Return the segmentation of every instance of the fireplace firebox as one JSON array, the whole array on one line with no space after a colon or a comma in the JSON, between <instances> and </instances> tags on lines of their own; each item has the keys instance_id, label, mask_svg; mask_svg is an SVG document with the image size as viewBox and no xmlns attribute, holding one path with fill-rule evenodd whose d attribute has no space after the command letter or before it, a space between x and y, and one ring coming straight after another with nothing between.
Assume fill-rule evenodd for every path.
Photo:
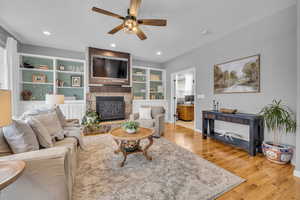
<instances>
[{"instance_id":1,"label":"fireplace firebox","mask_svg":"<svg viewBox=\"0 0 300 200\"><path fill-rule=\"evenodd\" d=\"M96 112L100 115L101 121L117 120L121 120L125 119L125 104L124 97L120 96L102 96L100 97L96 97Z\"/></svg>"}]
</instances>

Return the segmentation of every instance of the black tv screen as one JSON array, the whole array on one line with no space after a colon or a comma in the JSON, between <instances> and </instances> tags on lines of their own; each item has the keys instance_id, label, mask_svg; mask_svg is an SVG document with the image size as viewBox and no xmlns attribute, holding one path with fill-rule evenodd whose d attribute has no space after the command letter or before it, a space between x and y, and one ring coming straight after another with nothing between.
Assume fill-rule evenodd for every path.
<instances>
[{"instance_id":1,"label":"black tv screen","mask_svg":"<svg viewBox=\"0 0 300 200\"><path fill-rule=\"evenodd\" d=\"M93 77L102 78L110 78L127 79L128 69L128 61L124 60L111 59L107 58L97 57L92 57L92 63Z\"/></svg>"}]
</instances>

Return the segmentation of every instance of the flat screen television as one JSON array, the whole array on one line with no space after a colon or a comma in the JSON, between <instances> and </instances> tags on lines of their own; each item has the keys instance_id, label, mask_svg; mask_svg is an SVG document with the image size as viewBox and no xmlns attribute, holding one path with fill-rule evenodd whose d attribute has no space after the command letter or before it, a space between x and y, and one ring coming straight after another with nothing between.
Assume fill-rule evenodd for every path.
<instances>
[{"instance_id":1,"label":"flat screen television","mask_svg":"<svg viewBox=\"0 0 300 200\"><path fill-rule=\"evenodd\" d=\"M128 77L128 60L126 59L115 59L104 57L96 56L92 56L92 76L95 78L123 79L127 79Z\"/></svg>"}]
</instances>

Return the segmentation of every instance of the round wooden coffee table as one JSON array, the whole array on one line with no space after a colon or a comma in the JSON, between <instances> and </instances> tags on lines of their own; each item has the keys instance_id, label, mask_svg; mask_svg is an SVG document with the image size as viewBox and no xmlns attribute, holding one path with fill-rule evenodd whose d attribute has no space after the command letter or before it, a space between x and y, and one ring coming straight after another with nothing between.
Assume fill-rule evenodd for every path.
<instances>
[{"instance_id":1,"label":"round wooden coffee table","mask_svg":"<svg viewBox=\"0 0 300 200\"><path fill-rule=\"evenodd\" d=\"M129 154L142 152L146 159L150 161L152 160L152 157L147 154L147 151L153 143L153 139L154 129L144 128L141 127L135 134L129 134L122 129L123 128L117 128L112 130L110 133L118 146L118 148L115 152L116 154L121 152L123 155L123 160L120 164L121 167L123 167ZM140 144L140 141L144 139L148 139L150 143L143 148Z\"/></svg>"},{"instance_id":2,"label":"round wooden coffee table","mask_svg":"<svg viewBox=\"0 0 300 200\"><path fill-rule=\"evenodd\" d=\"M0 161L0 191L6 187L11 184L21 175L25 168L25 162L23 161Z\"/></svg>"}]
</instances>

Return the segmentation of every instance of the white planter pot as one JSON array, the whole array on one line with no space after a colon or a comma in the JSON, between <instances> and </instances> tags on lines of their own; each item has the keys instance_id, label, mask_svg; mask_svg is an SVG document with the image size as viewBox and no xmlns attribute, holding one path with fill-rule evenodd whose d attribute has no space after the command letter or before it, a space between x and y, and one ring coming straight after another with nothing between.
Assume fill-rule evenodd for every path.
<instances>
[{"instance_id":1,"label":"white planter pot","mask_svg":"<svg viewBox=\"0 0 300 200\"><path fill-rule=\"evenodd\" d=\"M125 129L125 130L128 134L132 134L136 133L137 130L135 129Z\"/></svg>"}]
</instances>

